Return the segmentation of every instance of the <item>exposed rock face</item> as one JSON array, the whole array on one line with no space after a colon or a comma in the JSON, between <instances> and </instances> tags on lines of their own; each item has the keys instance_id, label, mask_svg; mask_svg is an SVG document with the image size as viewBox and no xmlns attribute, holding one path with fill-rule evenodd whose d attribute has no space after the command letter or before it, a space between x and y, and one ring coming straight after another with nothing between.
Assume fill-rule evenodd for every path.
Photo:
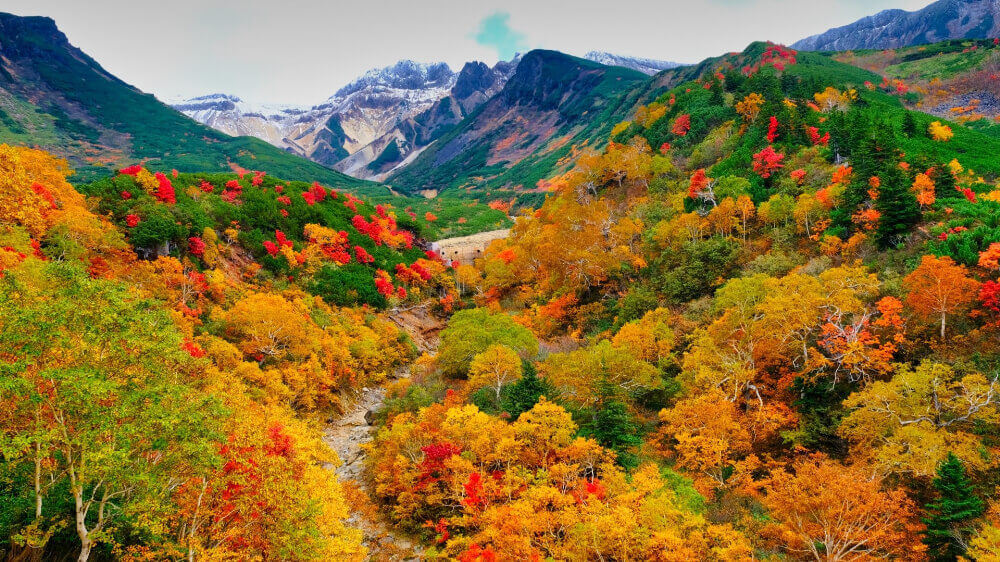
<instances>
[{"instance_id":1,"label":"exposed rock face","mask_svg":"<svg viewBox=\"0 0 1000 562\"><path fill-rule=\"evenodd\" d=\"M381 181L397 173L416 159L430 143L444 135L501 91L515 72L521 60L520 56L510 61L502 61L491 67L479 61L467 62L457 74L444 63L423 64L405 60L388 67L371 70L339 90L325 102L311 107L250 104L233 95L216 94L173 102L173 107L200 122L230 135L258 137L275 146L359 178ZM626 67L649 75L678 65L672 62L621 56L603 52L590 52L584 58L605 65ZM542 90L563 91L557 77L536 88L540 102L545 96ZM516 97L525 92L512 92Z\"/></svg>"},{"instance_id":2,"label":"exposed rock face","mask_svg":"<svg viewBox=\"0 0 1000 562\"><path fill-rule=\"evenodd\" d=\"M300 153L294 144L286 142L285 138L289 125L308 113L306 108L278 105L255 105L245 102L238 97L224 94L213 94L194 98L171 104L173 108L206 125L232 136L252 136L264 140L277 147Z\"/></svg>"},{"instance_id":3,"label":"exposed rock face","mask_svg":"<svg viewBox=\"0 0 1000 562\"><path fill-rule=\"evenodd\" d=\"M1000 36L1000 0L940 0L918 11L888 10L864 18L846 26L831 29L821 34L806 38L794 43L791 47L802 50L832 50L883 49L930 43L950 39L975 38L987 38Z\"/></svg>"}]
</instances>

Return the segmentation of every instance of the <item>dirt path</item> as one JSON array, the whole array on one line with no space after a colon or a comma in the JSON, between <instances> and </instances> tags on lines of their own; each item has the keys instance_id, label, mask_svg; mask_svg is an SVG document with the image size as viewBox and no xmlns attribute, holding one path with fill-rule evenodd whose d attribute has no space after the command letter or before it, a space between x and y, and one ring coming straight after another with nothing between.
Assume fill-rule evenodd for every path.
<instances>
[{"instance_id":1,"label":"dirt path","mask_svg":"<svg viewBox=\"0 0 1000 562\"><path fill-rule=\"evenodd\" d=\"M324 442L336 452L343 463L334 470L338 478L348 489L349 494L354 493L354 504L371 507L369 490L363 476L365 456L362 446L373 439L376 427L369 425L372 414L380 408L385 398L385 388L362 388L344 415L328 424L324 432ZM379 517L373 509L356 509L348 519L348 524L361 529L372 560L420 560L422 548L411 538L398 534L389 523ZM431 315L425 306L407 309L394 311L390 315L390 319L409 334L421 353L434 353L438 344L437 335L444 323ZM394 373L393 380L410 376L410 365L401 367Z\"/></svg>"}]
</instances>

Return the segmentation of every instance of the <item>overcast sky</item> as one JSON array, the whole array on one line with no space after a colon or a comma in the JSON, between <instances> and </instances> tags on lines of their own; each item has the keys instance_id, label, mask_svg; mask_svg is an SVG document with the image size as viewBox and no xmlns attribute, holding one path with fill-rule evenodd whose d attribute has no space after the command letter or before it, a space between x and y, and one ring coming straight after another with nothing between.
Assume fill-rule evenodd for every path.
<instances>
[{"instance_id":1,"label":"overcast sky","mask_svg":"<svg viewBox=\"0 0 1000 562\"><path fill-rule=\"evenodd\" d=\"M789 43L887 8L920 9L930 0L451 0L296 0L266 1L245 0L3 0L0 10L22 15L51 16L73 42L118 77L166 100L223 91L253 102L308 104L320 102L365 70L408 59L424 62L445 61L456 71L467 60L494 61L531 48L550 48L580 56L591 49L688 63L742 48L755 39Z\"/></svg>"}]
</instances>

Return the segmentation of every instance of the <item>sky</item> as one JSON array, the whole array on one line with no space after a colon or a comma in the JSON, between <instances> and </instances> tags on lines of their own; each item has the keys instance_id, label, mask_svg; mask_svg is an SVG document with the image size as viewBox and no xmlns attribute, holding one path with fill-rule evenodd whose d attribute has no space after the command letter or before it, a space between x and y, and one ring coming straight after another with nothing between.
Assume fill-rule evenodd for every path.
<instances>
[{"instance_id":1,"label":"sky","mask_svg":"<svg viewBox=\"0 0 1000 562\"><path fill-rule=\"evenodd\" d=\"M312 104L321 102L368 69L388 66L401 59L429 62L445 61L456 71L470 59L491 63L534 48L548 48L580 56L591 50L689 63L743 48L753 40L769 40L786 44L887 8L920 9L930 0L430 0L278 0L3 0L0 11L52 17L74 45L82 49L118 77L167 101L218 92L236 95L252 103Z\"/></svg>"}]
</instances>

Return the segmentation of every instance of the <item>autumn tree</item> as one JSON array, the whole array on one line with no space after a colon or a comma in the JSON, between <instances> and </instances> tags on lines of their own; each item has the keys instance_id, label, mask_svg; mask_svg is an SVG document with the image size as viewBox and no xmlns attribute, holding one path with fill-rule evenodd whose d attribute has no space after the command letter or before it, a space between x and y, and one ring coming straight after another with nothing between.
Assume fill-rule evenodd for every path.
<instances>
[{"instance_id":1,"label":"autumn tree","mask_svg":"<svg viewBox=\"0 0 1000 562\"><path fill-rule=\"evenodd\" d=\"M760 177L765 179L769 178L778 170L783 167L784 154L776 152L772 146L768 146L753 155L753 169Z\"/></svg>"},{"instance_id":2,"label":"autumn tree","mask_svg":"<svg viewBox=\"0 0 1000 562\"><path fill-rule=\"evenodd\" d=\"M469 371L472 362L477 355L486 351L495 345L501 345L524 358L533 357L538 351L538 343L530 331L513 321L510 316L502 313L494 313L482 308L458 311L450 320L447 327L441 334L441 341L438 352L438 360L444 373L450 376L465 376ZM497 354L507 353L497 351Z\"/></svg>"},{"instance_id":3,"label":"autumn tree","mask_svg":"<svg viewBox=\"0 0 1000 562\"><path fill-rule=\"evenodd\" d=\"M495 400L498 407L500 406L501 394L504 387L519 380L522 374L522 361L518 354L511 348L501 344L493 344L482 352L474 356L469 366L469 386L474 389L487 388L495 395Z\"/></svg>"},{"instance_id":4,"label":"autumn tree","mask_svg":"<svg viewBox=\"0 0 1000 562\"><path fill-rule=\"evenodd\" d=\"M302 357L308 354L312 346L311 336L315 334L308 320L310 312L300 303L292 302L277 294L254 293L241 300L219 318L228 326L229 332L247 356L262 360L266 358Z\"/></svg>"},{"instance_id":5,"label":"autumn tree","mask_svg":"<svg viewBox=\"0 0 1000 562\"><path fill-rule=\"evenodd\" d=\"M658 370L652 365L634 356L627 350L613 346L611 342L605 340L591 346L568 352L551 354L539 365L540 372L548 382L561 392L562 398L584 405L591 405L597 402L602 385L609 385L618 391L633 393L659 388L662 384Z\"/></svg>"},{"instance_id":6,"label":"autumn tree","mask_svg":"<svg viewBox=\"0 0 1000 562\"><path fill-rule=\"evenodd\" d=\"M636 357L658 366L662 365L673 357L672 350L676 342L675 334L671 326L671 317L669 309L663 308L657 308L648 312L639 320L634 320L623 325L612 339L612 347L627 349Z\"/></svg>"},{"instance_id":7,"label":"autumn tree","mask_svg":"<svg viewBox=\"0 0 1000 562\"><path fill-rule=\"evenodd\" d=\"M740 418L737 405L719 393L715 392L682 399L673 408L661 410L659 414L660 426L658 437L659 445L666 455L676 458L676 466L688 470L697 475L696 482L701 482L707 479L710 485L699 488L706 492L725 485L734 465L751 453L752 435Z\"/></svg>"},{"instance_id":8,"label":"autumn tree","mask_svg":"<svg viewBox=\"0 0 1000 562\"><path fill-rule=\"evenodd\" d=\"M954 133L950 127L941 123L940 121L933 121L928 126L928 135L934 140L940 142L948 142L954 135Z\"/></svg>"},{"instance_id":9,"label":"autumn tree","mask_svg":"<svg viewBox=\"0 0 1000 562\"><path fill-rule=\"evenodd\" d=\"M753 123L757 118L760 113L761 109L765 102L764 97L755 92L751 92L740 101L736 103L735 109L743 118L747 123Z\"/></svg>"},{"instance_id":10,"label":"autumn tree","mask_svg":"<svg viewBox=\"0 0 1000 562\"><path fill-rule=\"evenodd\" d=\"M922 209L933 205L936 199L935 194L935 186L929 175L923 173L917 174L910 189L915 193L917 201Z\"/></svg>"},{"instance_id":11,"label":"autumn tree","mask_svg":"<svg viewBox=\"0 0 1000 562\"><path fill-rule=\"evenodd\" d=\"M998 383L995 376L975 372L963 373L948 365L927 361L913 368L900 364L891 380L872 382L846 399L843 404L848 413L837 432L851 443L853 458L867 461L882 473L908 474L919 477L930 477L951 450L980 470L990 463L977 453L982 446L974 428L980 423L995 419Z\"/></svg>"},{"instance_id":12,"label":"autumn tree","mask_svg":"<svg viewBox=\"0 0 1000 562\"><path fill-rule=\"evenodd\" d=\"M938 257L924 254L918 267L904 278L903 282L908 291L906 302L917 314L925 318L940 318L940 339L945 340L947 316L967 309L975 301L980 283L969 277L965 266L956 264L949 256Z\"/></svg>"},{"instance_id":13,"label":"autumn tree","mask_svg":"<svg viewBox=\"0 0 1000 562\"><path fill-rule=\"evenodd\" d=\"M871 558L905 556L913 540L911 532L914 507L903 490L883 490L880 482L862 467L856 466L847 467L831 460L820 458L800 461L793 466L793 472L776 470L765 483L762 501L774 521L774 528L784 548L791 553L816 560L833 562Z\"/></svg>"}]
</instances>

